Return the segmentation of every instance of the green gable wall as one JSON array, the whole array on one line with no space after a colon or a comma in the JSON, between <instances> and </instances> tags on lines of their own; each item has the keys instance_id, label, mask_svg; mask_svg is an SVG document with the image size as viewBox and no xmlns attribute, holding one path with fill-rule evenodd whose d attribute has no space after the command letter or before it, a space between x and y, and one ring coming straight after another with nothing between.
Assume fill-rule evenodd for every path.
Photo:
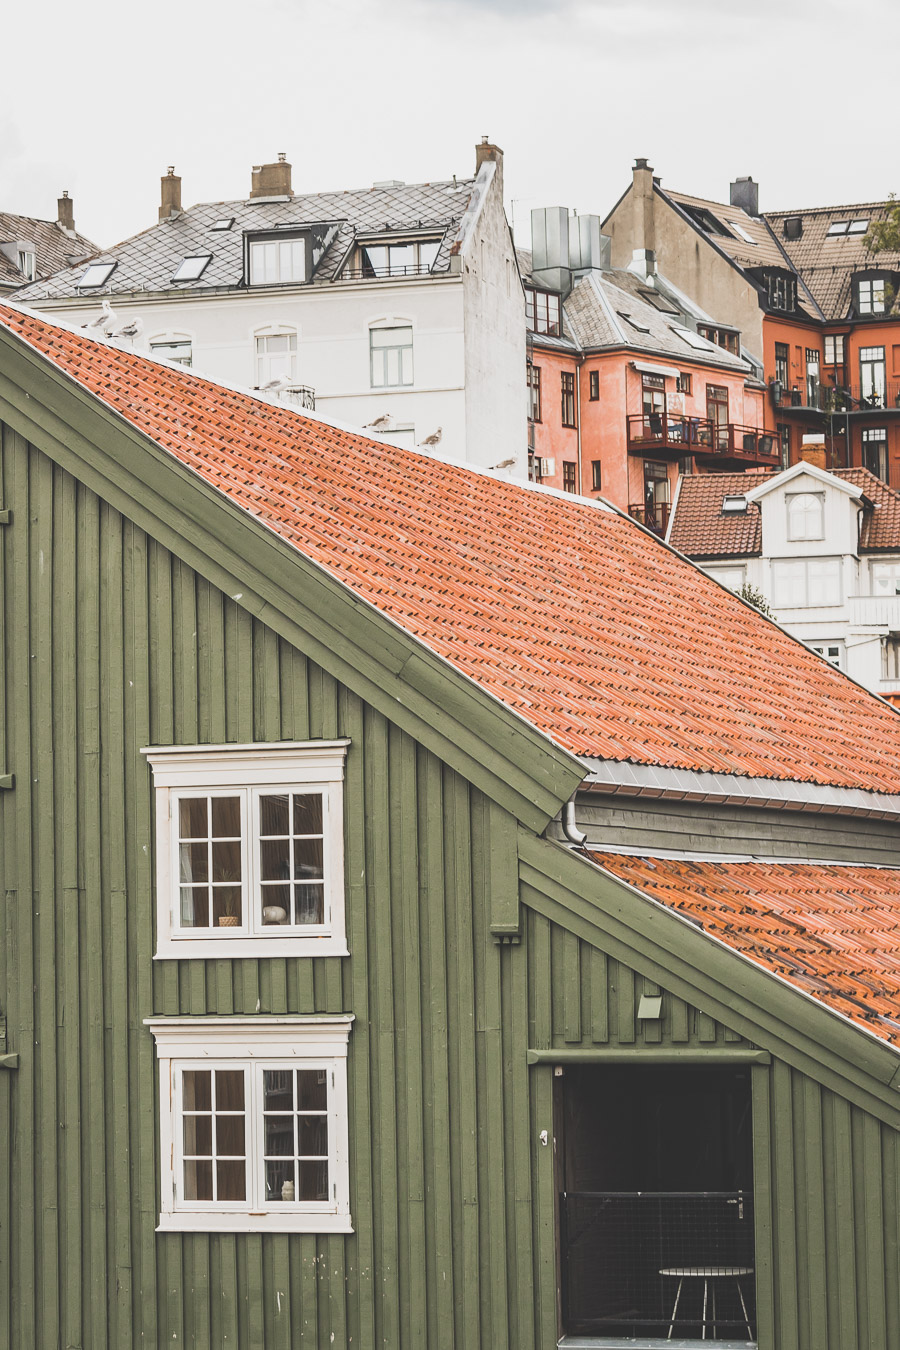
<instances>
[{"instance_id":1,"label":"green gable wall","mask_svg":"<svg viewBox=\"0 0 900 1350\"><path fill-rule=\"evenodd\" d=\"M624 939L586 921L562 923L563 895L530 862L519 908L514 864L524 836L511 814L13 432L0 441L0 570L0 774L15 773L15 789L0 791L0 1008L19 1067L0 1072L0 1344L23 1350L121 1350L141 1346L426 1350L550 1350L557 1340L555 1194L552 1149L540 1146L540 1130L552 1127L552 1063L529 1063L528 1051L737 1054L763 1042L711 1000L689 996L649 950L626 957ZM352 1236L158 1234L157 1077L147 1015L353 1012L349 1062ZM345 804L350 958L154 962L152 792L143 744L349 737ZM777 1056L753 1065L758 1209L772 1215L758 1257L764 1350L899 1350L897 1261L900 1160L897 1129ZM641 1026L635 1016L640 995L660 987L665 1001L661 1026ZM595 872L566 855L587 895ZM510 934L518 921L521 941L496 943L490 928Z\"/></svg>"}]
</instances>

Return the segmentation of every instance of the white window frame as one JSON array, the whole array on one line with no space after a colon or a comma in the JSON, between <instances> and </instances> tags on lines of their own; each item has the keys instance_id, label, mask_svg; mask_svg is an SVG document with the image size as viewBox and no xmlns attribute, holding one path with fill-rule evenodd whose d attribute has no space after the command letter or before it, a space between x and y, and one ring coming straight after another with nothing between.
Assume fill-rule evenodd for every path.
<instances>
[{"instance_id":1,"label":"white window frame","mask_svg":"<svg viewBox=\"0 0 900 1350\"><path fill-rule=\"evenodd\" d=\"M843 590L841 560L835 557L813 557L811 558L772 559L772 603L776 611L811 608L838 608L843 602ZM835 598L818 604L812 604L809 597L811 592L810 569L817 566L823 568L827 566L835 582ZM786 590L792 583L791 573L795 582L800 582L802 597L799 603L793 603L784 598Z\"/></svg>"},{"instance_id":2,"label":"white window frame","mask_svg":"<svg viewBox=\"0 0 900 1350\"><path fill-rule=\"evenodd\" d=\"M712 565L703 564L703 569L710 578L736 594L740 592L746 583L746 566Z\"/></svg>"},{"instance_id":3,"label":"white window frame","mask_svg":"<svg viewBox=\"0 0 900 1350\"><path fill-rule=\"evenodd\" d=\"M260 389L278 378L298 384L298 361L299 331L293 327L284 325L257 330L253 332L255 372L255 387ZM282 352L268 350L269 341L274 338L288 338L286 351Z\"/></svg>"},{"instance_id":4,"label":"white window frame","mask_svg":"<svg viewBox=\"0 0 900 1350\"><path fill-rule=\"evenodd\" d=\"M826 640L819 638L805 640L805 644L830 664L842 671L846 670L846 645L844 639L834 639ZM829 654L829 649L833 649L835 653L834 660Z\"/></svg>"},{"instance_id":5,"label":"white window frame","mask_svg":"<svg viewBox=\"0 0 900 1350\"><path fill-rule=\"evenodd\" d=\"M410 388L414 385L414 327L411 321L398 319L369 325L370 387L379 389ZM376 345L373 339L376 334L390 332L409 334L409 340L398 340L390 344ZM396 353L397 380L390 380L390 361L388 353Z\"/></svg>"},{"instance_id":6,"label":"white window frame","mask_svg":"<svg viewBox=\"0 0 900 1350\"><path fill-rule=\"evenodd\" d=\"M35 250L27 248L20 248L17 253L18 264L18 268L23 274L29 282L35 280L36 276L36 254Z\"/></svg>"},{"instance_id":7,"label":"white window frame","mask_svg":"<svg viewBox=\"0 0 900 1350\"><path fill-rule=\"evenodd\" d=\"M249 286L270 286L274 285L305 284L307 280L308 263L307 254L307 238L305 234L284 233L249 239L248 251Z\"/></svg>"},{"instance_id":8,"label":"white window frame","mask_svg":"<svg viewBox=\"0 0 900 1350\"><path fill-rule=\"evenodd\" d=\"M191 334L177 331L167 331L154 334L148 338L148 348L151 355L158 359L162 359L186 368L191 368L193 361L193 339ZM179 356L166 355L162 348L182 348L186 360Z\"/></svg>"},{"instance_id":9,"label":"white window frame","mask_svg":"<svg viewBox=\"0 0 900 1350\"><path fill-rule=\"evenodd\" d=\"M787 518L787 539L791 542L802 542L820 540L824 538L825 506L825 493L804 491L785 495ZM805 504L808 502L815 503L817 514L814 515L812 509Z\"/></svg>"},{"instance_id":10,"label":"white window frame","mask_svg":"<svg viewBox=\"0 0 900 1350\"><path fill-rule=\"evenodd\" d=\"M344 764L349 740L242 745L149 747L143 750L152 769L156 801L156 861L157 959L220 959L290 956L348 956L346 940L343 799ZM322 925L262 924L258 842L253 829L258 799L265 790L323 794L324 915ZM177 801L182 797L209 794L242 796L242 921L237 927L192 928L181 923Z\"/></svg>"},{"instance_id":11,"label":"white window frame","mask_svg":"<svg viewBox=\"0 0 900 1350\"><path fill-rule=\"evenodd\" d=\"M152 1017L144 1020L155 1040L159 1065L161 1189L159 1231L352 1233L350 1212L347 1071L348 1042L353 1016L294 1015L234 1017ZM326 1201L265 1201L262 1073L268 1069L325 1069L329 1076L327 1096L329 1197ZM183 1139L182 1075L187 1070L241 1069L245 1076L245 1136L247 1189L245 1201L185 1201L183 1194Z\"/></svg>"}]
</instances>

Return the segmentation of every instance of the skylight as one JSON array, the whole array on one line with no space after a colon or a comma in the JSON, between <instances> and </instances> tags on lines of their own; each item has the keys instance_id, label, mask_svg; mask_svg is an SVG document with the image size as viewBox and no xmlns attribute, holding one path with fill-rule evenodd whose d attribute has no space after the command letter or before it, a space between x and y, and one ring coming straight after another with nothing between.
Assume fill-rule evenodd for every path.
<instances>
[{"instance_id":1,"label":"skylight","mask_svg":"<svg viewBox=\"0 0 900 1350\"><path fill-rule=\"evenodd\" d=\"M698 350L709 351L713 345L694 331L683 327L673 325L671 330L675 333L688 345Z\"/></svg>"},{"instance_id":2,"label":"skylight","mask_svg":"<svg viewBox=\"0 0 900 1350\"><path fill-rule=\"evenodd\" d=\"M201 276L211 259L212 254L191 255L184 258L172 276L172 282L194 281Z\"/></svg>"},{"instance_id":3,"label":"skylight","mask_svg":"<svg viewBox=\"0 0 900 1350\"><path fill-rule=\"evenodd\" d=\"M652 330L634 319L628 312L617 311L618 316L623 319L633 328L637 331L644 333L648 333Z\"/></svg>"},{"instance_id":4,"label":"skylight","mask_svg":"<svg viewBox=\"0 0 900 1350\"><path fill-rule=\"evenodd\" d=\"M641 290L640 294L643 300L662 312L672 314L677 314L681 312L669 302L666 298L655 292L648 290Z\"/></svg>"},{"instance_id":5,"label":"skylight","mask_svg":"<svg viewBox=\"0 0 900 1350\"><path fill-rule=\"evenodd\" d=\"M726 495L723 500L722 509L722 514L731 514L746 513L748 504L746 496L742 495Z\"/></svg>"},{"instance_id":6,"label":"skylight","mask_svg":"<svg viewBox=\"0 0 900 1350\"><path fill-rule=\"evenodd\" d=\"M107 281L118 264L114 262L97 262L89 264L75 284L77 289L93 288L103 286Z\"/></svg>"},{"instance_id":7,"label":"skylight","mask_svg":"<svg viewBox=\"0 0 900 1350\"><path fill-rule=\"evenodd\" d=\"M845 235L847 233L849 221L834 221L829 225L826 237Z\"/></svg>"},{"instance_id":8,"label":"skylight","mask_svg":"<svg viewBox=\"0 0 900 1350\"><path fill-rule=\"evenodd\" d=\"M848 234L863 234L867 232L869 225L869 221L867 217L866 219L857 219L850 222L848 229Z\"/></svg>"},{"instance_id":9,"label":"skylight","mask_svg":"<svg viewBox=\"0 0 900 1350\"><path fill-rule=\"evenodd\" d=\"M728 221L730 228L744 241L755 246L756 242L754 239L744 227L735 221Z\"/></svg>"},{"instance_id":10,"label":"skylight","mask_svg":"<svg viewBox=\"0 0 900 1350\"><path fill-rule=\"evenodd\" d=\"M231 230L234 223L234 217L230 217L217 220L212 226L212 230L219 231L224 231Z\"/></svg>"}]
</instances>

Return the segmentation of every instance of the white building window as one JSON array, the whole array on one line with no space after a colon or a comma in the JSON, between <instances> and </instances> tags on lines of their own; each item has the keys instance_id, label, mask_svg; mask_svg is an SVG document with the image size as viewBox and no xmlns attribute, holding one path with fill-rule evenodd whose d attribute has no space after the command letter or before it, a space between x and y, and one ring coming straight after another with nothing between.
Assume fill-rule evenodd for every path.
<instances>
[{"instance_id":1,"label":"white building window","mask_svg":"<svg viewBox=\"0 0 900 1350\"><path fill-rule=\"evenodd\" d=\"M297 332L292 330L257 335L255 339L256 355L256 387L261 388L275 380L297 381Z\"/></svg>"},{"instance_id":2,"label":"white building window","mask_svg":"<svg viewBox=\"0 0 900 1350\"><path fill-rule=\"evenodd\" d=\"M858 282L858 313L863 314L885 313L885 279L865 279Z\"/></svg>"},{"instance_id":3,"label":"white building window","mask_svg":"<svg viewBox=\"0 0 900 1350\"><path fill-rule=\"evenodd\" d=\"M153 748L144 751L152 767L156 797L157 958L209 958L346 955L342 787L347 741L263 745Z\"/></svg>"},{"instance_id":4,"label":"white building window","mask_svg":"<svg viewBox=\"0 0 900 1350\"><path fill-rule=\"evenodd\" d=\"M824 493L798 493L787 495L788 539L792 541L816 540L824 537Z\"/></svg>"},{"instance_id":5,"label":"white building window","mask_svg":"<svg viewBox=\"0 0 900 1350\"><path fill-rule=\"evenodd\" d=\"M822 656L830 663L839 669L845 669L845 645L842 640L824 641L818 639L805 643L812 650Z\"/></svg>"},{"instance_id":6,"label":"white building window","mask_svg":"<svg viewBox=\"0 0 900 1350\"><path fill-rule=\"evenodd\" d=\"M174 336L168 336L160 339L151 339L149 345L152 354L188 368L192 367L192 343L190 337Z\"/></svg>"},{"instance_id":7,"label":"white building window","mask_svg":"<svg viewBox=\"0 0 900 1350\"><path fill-rule=\"evenodd\" d=\"M872 595L888 596L900 595L900 561L892 561L888 562L872 562Z\"/></svg>"},{"instance_id":8,"label":"white building window","mask_svg":"<svg viewBox=\"0 0 900 1350\"><path fill-rule=\"evenodd\" d=\"M413 385L413 326L376 327L369 330L370 344L370 380L372 388L408 386Z\"/></svg>"},{"instance_id":9,"label":"white building window","mask_svg":"<svg viewBox=\"0 0 900 1350\"><path fill-rule=\"evenodd\" d=\"M427 275L436 260L440 245L440 238L426 240L410 240L398 242L376 241L361 243L357 251L355 266L350 270L349 275L370 278Z\"/></svg>"},{"instance_id":10,"label":"white building window","mask_svg":"<svg viewBox=\"0 0 900 1350\"><path fill-rule=\"evenodd\" d=\"M161 1213L160 1231L352 1232L349 1197L346 1056L352 1016L226 1017L150 1018L145 1021L155 1039L160 1072Z\"/></svg>"},{"instance_id":11,"label":"white building window","mask_svg":"<svg viewBox=\"0 0 900 1350\"><path fill-rule=\"evenodd\" d=\"M34 281L36 274L36 253L32 250L20 249L17 256L19 269L28 281Z\"/></svg>"},{"instance_id":12,"label":"white building window","mask_svg":"<svg viewBox=\"0 0 900 1350\"><path fill-rule=\"evenodd\" d=\"M251 285L270 285L306 282L306 238L301 236L283 238L269 238L251 241L249 245L249 279Z\"/></svg>"},{"instance_id":13,"label":"white building window","mask_svg":"<svg viewBox=\"0 0 900 1350\"><path fill-rule=\"evenodd\" d=\"M704 566L703 570L713 579L736 593L740 592L745 583L746 577L746 569L742 566L736 566L716 567Z\"/></svg>"},{"instance_id":14,"label":"white building window","mask_svg":"<svg viewBox=\"0 0 900 1350\"><path fill-rule=\"evenodd\" d=\"M779 560L772 562L773 604L776 609L786 609L833 606L841 604L840 560L835 558L814 559Z\"/></svg>"}]
</instances>

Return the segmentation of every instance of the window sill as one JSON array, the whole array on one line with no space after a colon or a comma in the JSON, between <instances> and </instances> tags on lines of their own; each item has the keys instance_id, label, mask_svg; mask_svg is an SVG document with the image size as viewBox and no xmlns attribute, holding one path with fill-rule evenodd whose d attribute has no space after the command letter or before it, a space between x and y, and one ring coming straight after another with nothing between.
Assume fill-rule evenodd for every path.
<instances>
[{"instance_id":1,"label":"window sill","mask_svg":"<svg viewBox=\"0 0 900 1350\"><path fill-rule=\"evenodd\" d=\"M162 1214L156 1232L261 1232L322 1234L333 1233L353 1233L350 1214L297 1213L226 1211L222 1212L183 1212Z\"/></svg>"},{"instance_id":2,"label":"window sill","mask_svg":"<svg viewBox=\"0 0 900 1350\"><path fill-rule=\"evenodd\" d=\"M192 938L161 940L153 960L223 960L252 958L263 959L290 957L306 958L315 957L345 957L350 955L345 940L330 937L310 938L286 938L250 937L246 935L238 938L223 937L196 939Z\"/></svg>"}]
</instances>

